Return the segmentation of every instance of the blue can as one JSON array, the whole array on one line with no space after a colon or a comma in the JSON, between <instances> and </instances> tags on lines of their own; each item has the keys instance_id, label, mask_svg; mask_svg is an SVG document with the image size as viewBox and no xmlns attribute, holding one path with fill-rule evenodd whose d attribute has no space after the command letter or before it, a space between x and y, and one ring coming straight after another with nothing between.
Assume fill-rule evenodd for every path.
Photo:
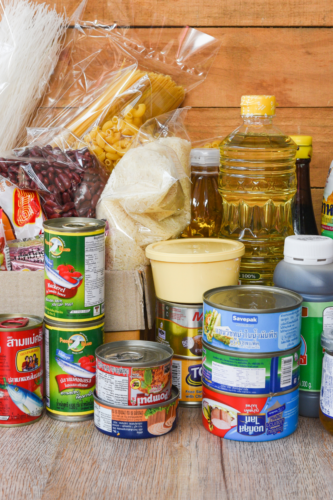
<instances>
[{"instance_id":1,"label":"blue can","mask_svg":"<svg viewBox=\"0 0 333 500\"><path fill-rule=\"evenodd\" d=\"M253 442L272 441L286 437L296 431L298 424L299 398L299 389L287 392L262 396L234 395L212 391L203 384L202 420L205 428L211 433L222 438L236 441Z\"/></svg>"},{"instance_id":2,"label":"blue can","mask_svg":"<svg viewBox=\"0 0 333 500\"><path fill-rule=\"evenodd\" d=\"M301 325L301 306L303 299L299 294L283 288L247 285L217 288L207 291L204 295L203 341L218 348L235 352L262 353L271 353L284 351L295 348L301 341L300 333Z\"/></svg>"},{"instance_id":3,"label":"blue can","mask_svg":"<svg viewBox=\"0 0 333 500\"><path fill-rule=\"evenodd\" d=\"M170 400L147 406L117 406L106 402L98 398L94 390L94 422L97 429L101 432L109 436L126 439L144 439L157 437L168 433L175 429L177 425L178 415L179 390L173 386Z\"/></svg>"}]
</instances>

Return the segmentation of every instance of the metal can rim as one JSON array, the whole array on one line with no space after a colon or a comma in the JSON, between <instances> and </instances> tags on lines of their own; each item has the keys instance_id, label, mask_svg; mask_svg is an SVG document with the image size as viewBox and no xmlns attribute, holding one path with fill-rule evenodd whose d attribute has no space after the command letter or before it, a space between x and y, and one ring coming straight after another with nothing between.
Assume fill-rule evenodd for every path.
<instances>
[{"instance_id":1,"label":"metal can rim","mask_svg":"<svg viewBox=\"0 0 333 500\"><path fill-rule=\"evenodd\" d=\"M0 328L0 335L1 333L10 332L18 332L30 330L36 328L43 326L43 320L41 317L34 315L30 315L19 313L4 313L0 314L0 321L3 319L5 322L6 318L10 319L17 318L23 318L21 317L37 320L36 324L32 325L28 325L24 327L18 328L10 328L4 327L6 328Z\"/></svg>"},{"instance_id":2,"label":"metal can rim","mask_svg":"<svg viewBox=\"0 0 333 500\"><path fill-rule=\"evenodd\" d=\"M44 231L48 232L51 231L55 231L63 233L76 233L80 236L80 233L93 232L97 230L105 230L105 222L99 219L93 219L82 217L66 217L62 218L47 220L43 222ZM69 225L74 223L77 225L82 224L81 226L75 227L65 227L65 224ZM59 225L62 224L62 226Z\"/></svg>"},{"instance_id":3,"label":"metal can rim","mask_svg":"<svg viewBox=\"0 0 333 500\"><path fill-rule=\"evenodd\" d=\"M300 384L299 384L295 387L286 391L279 392L275 393L261 394L246 394L232 393L224 391L220 391L216 389L213 389L206 384L202 381L202 384L203 388L207 389L211 392L228 396L243 398L252 398L250 399L259 398L265 398L279 396L285 395L300 389L299 388Z\"/></svg>"},{"instance_id":4,"label":"metal can rim","mask_svg":"<svg viewBox=\"0 0 333 500\"><path fill-rule=\"evenodd\" d=\"M275 357L279 357L284 356L289 354L293 354L301 348L302 342L300 342L297 346L284 351L266 352L262 352L260 351L255 353L247 352L240 351L240 352L236 351L226 350L209 344L203 340L203 347L210 351L214 352L218 354L225 355L237 358L262 359L267 359Z\"/></svg>"},{"instance_id":5,"label":"metal can rim","mask_svg":"<svg viewBox=\"0 0 333 500\"><path fill-rule=\"evenodd\" d=\"M182 308L190 309L201 308L203 307L203 303L196 303L190 304L175 302L168 301L163 299L156 297L156 301L157 301L170 306L174 306Z\"/></svg>"},{"instance_id":6,"label":"metal can rim","mask_svg":"<svg viewBox=\"0 0 333 500\"><path fill-rule=\"evenodd\" d=\"M206 291L203 295L203 303L211 306L217 309L225 310L233 312L251 314L268 314L284 312L296 309L300 307L303 301L303 297L299 294L293 291L286 289L278 287L269 287L269 291L277 291L277 293L291 296L298 301L297 303L291 306L287 306L282 308L270 309L252 309L240 308L225 306L210 301L208 297L218 292L225 291L235 289L239 290L244 288L249 289L251 288L257 291L260 290L267 292L267 287L263 285L236 285L234 286L223 287L219 287Z\"/></svg>"},{"instance_id":7,"label":"metal can rim","mask_svg":"<svg viewBox=\"0 0 333 500\"><path fill-rule=\"evenodd\" d=\"M158 366L168 362L172 360L174 353L172 348L163 344L156 342L148 341L133 340L129 341L120 341L108 343L102 345L97 348L95 352L96 358L105 363L110 365L130 367L137 368L146 368ZM105 355L105 351L112 348L112 346L115 350L118 346L121 347L121 345L125 348L127 347L133 349L136 347L151 347L157 351L159 349L166 351L165 357L156 360L148 361L130 361L132 362L108 358L104 357Z\"/></svg>"},{"instance_id":8,"label":"metal can rim","mask_svg":"<svg viewBox=\"0 0 333 500\"><path fill-rule=\"evenodd\" d=\"M190 360L188 361L193 360L202 360L202 356L184 356L176 354L174 354L173 359L179 359Z\"/></svg>"},{"instance_id":9,"label":"metal can rim","mask_svg":"<svg viewBox=\"0 0 333 500\"><path fill-rule=\"evenodd\" d=\"M165 407L176 402L179 398L179 391L176 386L172 386L171 391L171 398L168 400L150 405L140 406L121 406L109 403L99 398L96 394L96 388L93 393L94 401L103 405L109 408L115 408L123 410L140 410L144 409L144 410L161 407Z\"/></svg>"},{"instance_id":10,"label":"metal can rim","mask_svg":"<svg viewBox=\"0 0 333 500\"><path fill-rule=\"evenodd\" d=\"M99 326L104 326L105 324L105 316L102 316L104 317L95 320L84 322L73 323L69 323L65 322L52 320L48 318L44 317L44 325L47 327L62 329L74 330L77 329L77 330L82 329L89 328L89 329L98 327Z\"/></svg>"}]
</instances>

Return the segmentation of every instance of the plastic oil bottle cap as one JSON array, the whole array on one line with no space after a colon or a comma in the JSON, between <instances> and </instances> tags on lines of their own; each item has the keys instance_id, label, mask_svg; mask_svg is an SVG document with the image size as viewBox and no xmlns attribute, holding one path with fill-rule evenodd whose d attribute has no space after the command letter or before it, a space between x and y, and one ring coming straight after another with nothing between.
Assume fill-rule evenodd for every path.
<instances>
[{"instance_id":1,"label":"plastic oil bottle cap","mask_svg":"<svg viewBox=\"0 0 333 500\"><path fill-rule=\"evenodd\" d=\"M294 235L286 238L284 245L284 260L289 263L301 265L325 265L333 262L333 239L323 236L299 235Z\"/></svg>"},{"instance_id":2,"label":"plastic oil bottle cap","mask_svg":"<svg viewBox=\"0 0 333 500\"><path fill-rule=\"evenodd\" d=\"M322 332L321 341L321 345L324 349L329 351L333 351L333 330L331 329L326 330L326 329Z\"/></svg>"},{"instance_id":3,"label":"plastic oil bottle cap","mask_svg":"<svg viewBox=\"0 0 333 500\"><path fill-rule=\"evenodd\" d=\"M298 159L306 159L311 158L312 154L312 138L311 136L301 135L293 135L289 137L297 144L298 148L296 155L297 160Z\"/></svg>"},{"instance_id":4,"label":"plastic oil bottle cap","mask_svg":"<svg viewBox=\"0 0 333 500\"><path fill-rule=\"evenodd\" d=\"M218 148L200 148L196 149L191 149L191 166L219 166L220 162L220 152Z\"/></svg>"},{"instance_id":5,"label":"plastic oil bottle cap","mask_svg":"<svg viewBox=\"0 0 333 500\"><path fill-rule=\"evenodd\" d=\"M275 115L276 101L275 96L269 95L253 95L249 96L241 96L241 115L251 115L270 116Z\"/></svg>"}]
</instances>

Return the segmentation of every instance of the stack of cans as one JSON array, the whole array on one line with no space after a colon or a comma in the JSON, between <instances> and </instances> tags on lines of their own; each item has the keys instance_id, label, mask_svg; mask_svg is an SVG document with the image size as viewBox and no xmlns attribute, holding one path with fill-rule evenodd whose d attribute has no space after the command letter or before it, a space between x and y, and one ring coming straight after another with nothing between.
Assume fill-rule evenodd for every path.
<instances>
[{"instance_id":1,"label":"stack of cans","mask_svg":"<svg viewBox=\"0 0 333 500\"><path fill-rule=\"evenodd\" d=\"M69 421L80 421L93 418L94 404L93 393L96 381L96 365L95 350L104 342L105 250L105 225L103 221L87 218L60 218L44 221L45 275L45 313L44 324L45 338L46 406L47 414L54 419Z\"/></svg>"},{"instance_id":2,"label":"stack of cans","mask_svg":"<svg viewBox=\"0 0 333 500\"><path fill-rule=\"evenodd\" d=\"M202 395L202 332L203 310L202 304L179 304L157 299L156 310L156 341L172 348L174 352L174 356L172 364L172 374L173 384L178 388L180 395L180 406L193 407L201 407Z\"/></svg>"},{"instance_id":3,"label":"stack of cans","mask_svg":"<svg viewBox=\"0 0 333 500\"><path fill-rule=\"evenodd\" d=\"M107 435L120 438L135 439L143 439L161 436L173 430L177 426L178 392L177 387L172 387L172 378L171 367L173 352L170 347L159 345L154 342L142 341L121 341L102 345L96 351L97 363L94 422L98 430Z\"/></svg>"}]
</instances>

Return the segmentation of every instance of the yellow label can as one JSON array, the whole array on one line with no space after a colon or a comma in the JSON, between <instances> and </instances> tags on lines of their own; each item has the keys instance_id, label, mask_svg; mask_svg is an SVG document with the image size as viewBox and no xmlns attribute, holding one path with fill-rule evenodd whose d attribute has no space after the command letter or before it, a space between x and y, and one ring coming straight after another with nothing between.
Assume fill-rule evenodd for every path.
<instances>
[{"instance_id":1,"label":"yellow label can","mask_svg":"<svg viewBox=\"0 0 333 500\"><path fill-rule=\"evenodd\" d=\"M201 406L202 398L202 357L190 358L180 357L174 356L172 363L172 379L173 385L177 387L180 393L179 402L180 406Z\"/></svg>"}]
</instances>

